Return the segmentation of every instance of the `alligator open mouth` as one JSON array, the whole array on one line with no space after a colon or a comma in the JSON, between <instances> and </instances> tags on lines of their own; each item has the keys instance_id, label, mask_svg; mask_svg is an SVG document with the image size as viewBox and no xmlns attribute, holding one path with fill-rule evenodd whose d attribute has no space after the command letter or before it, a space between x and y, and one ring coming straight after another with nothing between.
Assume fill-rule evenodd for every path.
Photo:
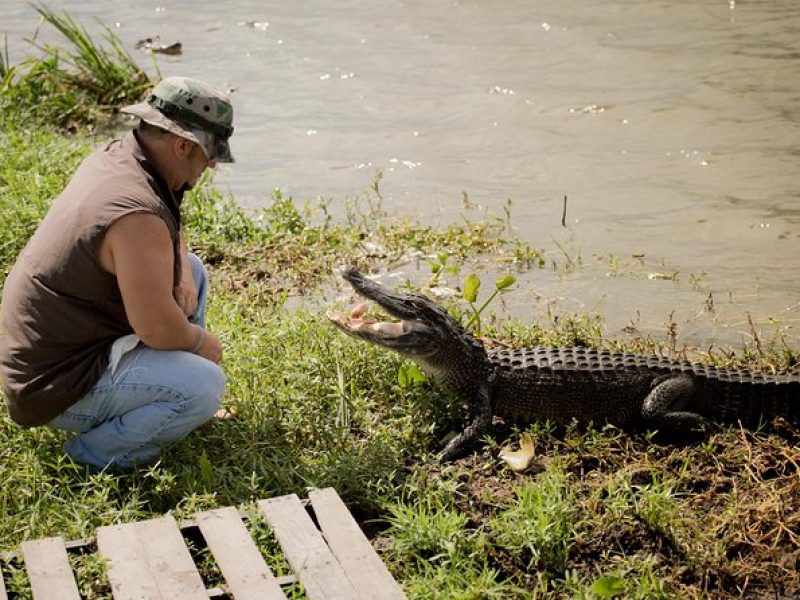
<instances>
[{"instance_id":1,"label":"alligator open mouth","mask_svg":"<svg viewBox=\"0 0 800 600\"><path fill-rule=\"evenodd\" d=\"M331 322L344 332L351 335L390 349L413 358L419 358L429 355L440 346L441 336L431 319L439 316L439 309L423 296L393 292L365 276L351 266L342 272L343 277L363 300L347 313L332 311L327 315ZM373 318L366 313L373 303L378 306L387 317L383 318Z\"/></svg>"},{"instance_id":2,"label":"alligator open mouth","mask_svg":"<svg viewBox=\"0 0 800 600\"><path fill-rule=\"evenodd\" d=\"M413 321L402 320L397 322L380 321L366 315L371 304L367 302L362 302L353 307L347 314L336 311L328 311L327 316L335 325L349 333L379 336L386 338L392 338L402 336L412 331Z\"/></svg>"}]
</instances>

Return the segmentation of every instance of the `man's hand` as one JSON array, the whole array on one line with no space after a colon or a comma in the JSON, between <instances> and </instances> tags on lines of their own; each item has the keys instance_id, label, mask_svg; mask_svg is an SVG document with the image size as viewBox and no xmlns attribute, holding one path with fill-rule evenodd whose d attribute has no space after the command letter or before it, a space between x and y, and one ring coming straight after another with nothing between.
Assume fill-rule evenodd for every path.
<instances>
[{"instance_id":1,"label":"man's hand","mask_svg":"<svg viewBox=\"0 0 800 600\"><path fill-rule=\"evenodd\" d=\"M184 278L179 285L173 288L173 295L183 314L187 317L191 317L197 309L198 303L198 299L197 290L191 275L189 275L190 279L188 283Z\"/></svg>"},{"instance_id":2,"label":"man's hand","mask_svg":"<svg viewBox=\"0 0 800 600\"><path fill-rule=\"evenodd\" d=\"M219 364L222 359L223 350L221 344L215 335L203 329L201 334L203 338L199 347L195 353L215 363Z\"/></svg>"}]
</instances>

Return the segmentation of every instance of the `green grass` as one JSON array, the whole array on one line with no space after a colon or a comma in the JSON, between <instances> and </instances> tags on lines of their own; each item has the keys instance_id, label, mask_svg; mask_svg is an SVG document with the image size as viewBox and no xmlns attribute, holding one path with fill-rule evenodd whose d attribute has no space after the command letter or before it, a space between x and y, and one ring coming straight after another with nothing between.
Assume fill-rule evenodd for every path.
<instances>
[{"instance_id":1,"label":"green grass","mask_svg":"<svg viewBox=\"0 0 800 600\"><path fill-rule=\"evenodd\" d=\"M487 525L498 547L509 553L526 555L523 560L528 570L541 569L549 573L559 575L565 572L572 540L579 525L579 508L566 473L554 463L536 479L516 488L515 495Z\"/></svg>"},{"instance_id":2,"label":"green grass","mask_svg":"<svg viewBox=\"0 0 800 600\"><path fill-rule=\"evenodd\" d=\"M522 597L523 591L514 581L501 578L498 570L490 566L491 543L482 529L470 526L469 517L455 505L454 499L459 493L457 485L427 486L423 480L410 481L405 489L413 491L406 500L391 503L388 507L388 528L383 534L391 543L385 559L396 569L396 576L405 583L407 593L412 597L436 599L456 598L469 599Z\"/></svg>"},{"instance_id":3,"label":"green grass","mask_svg":"<svg viewBox=\"0 0 800 600\"><path fill-rule=\"evenodd\" d=\"M52 200L59 192L79 162L89 151L89 140L85 137L65 137L51 130L42 128L30 129L15 129L5 128L0 136L0 216L0 231L4 232L0 242L0 273L4 279L11 265L47 210Z\"/></svg>"}]
</instances>

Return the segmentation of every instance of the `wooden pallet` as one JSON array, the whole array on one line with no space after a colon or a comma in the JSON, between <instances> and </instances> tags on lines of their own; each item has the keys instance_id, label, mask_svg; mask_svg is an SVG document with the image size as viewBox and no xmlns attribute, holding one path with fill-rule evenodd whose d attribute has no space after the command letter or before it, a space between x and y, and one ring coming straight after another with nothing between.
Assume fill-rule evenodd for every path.
<instances>
[{"instance_id":1,"label":"wooden pallet","mask_svg":"<svg viewBox=\"0 0 800 600\"><path fill-rule=\"evenodd\" d=\"M259 501L257 506L276 537L292 570L292 575L275 578L248 532L238 510L228 507L199 513L193 520L179 525L170 515L150 520L98 528L95 550L108 561L108 578L114 600L131 600L232 598L236 600L258 599L269 600L286 598L281 587L299 581L310 599L399 599L406 598L333 488L310 491L308 502L303 502L295 494ZM84 551L92 547L92 540L65 543L61 537L22 542L21 549L34 600L80 600L80 595L66 551ZM205 587L184 539L184 533L198 529L226 582L223 586L211 589ZM0 576L0 600L8 598Z\"/></svg>"}]
</instances>

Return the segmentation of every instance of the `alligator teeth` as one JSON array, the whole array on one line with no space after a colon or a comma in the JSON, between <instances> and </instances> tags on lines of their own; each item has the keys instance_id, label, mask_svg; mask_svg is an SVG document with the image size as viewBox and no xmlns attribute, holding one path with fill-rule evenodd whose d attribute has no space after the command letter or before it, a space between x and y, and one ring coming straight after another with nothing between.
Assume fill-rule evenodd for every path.
<instances>
[{"instance_id":1,"label":"alligator teeth","mask_svg":"<svg viewBox=\"0 0 800 600\"><path fill-rule=\"evenodd\" d=\"M354 318L347 316L343 316L343 324L350 329L357 330L364 328L369 328L377 331L376 327L382 323L369 318Z\"/></svg>"},{"instance_id":2,"label":"alligator teeth","mask_svg":"<svg viewBox=\"0 0 800 600\"><path fill-rule=\"evenodd\" d=\"M363 316L371 304L368 302L363 302L354 306L351 310L349 314L351 318L357 319Z\"/></svg>"}]
</instances>

